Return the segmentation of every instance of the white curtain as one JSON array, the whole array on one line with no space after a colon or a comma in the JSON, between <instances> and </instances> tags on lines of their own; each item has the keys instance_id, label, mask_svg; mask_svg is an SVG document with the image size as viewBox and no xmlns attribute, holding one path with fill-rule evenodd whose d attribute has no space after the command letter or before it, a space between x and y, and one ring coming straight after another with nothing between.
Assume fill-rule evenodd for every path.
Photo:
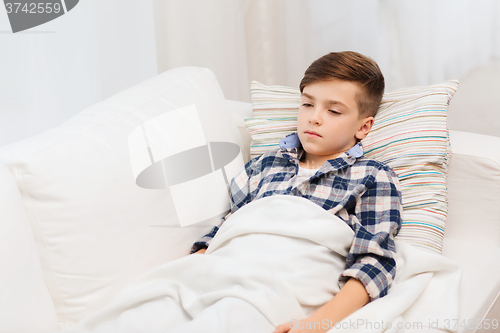
<instances>
[{"instance_id":1,"label":"white curtain","mask_svg":"<svg viewBox=\"0 0 500 333\"><path fill-rule=\"evenodd\" d=\"M253 79L264 83L297 86L307 66L314 60L330 51L354 50L369 56L378 62L386 78L386 92L400 87L438 83L445 80L457 78L473 68L500 56L500 2L493 0L310 0L154 0L156 39L158 50L158 68L160 72L181 65L195 65L212 68L217 75L227 98L249 101L249 84Z\"/></svg>"},{"instance_id":2,"label":"white curtain","mask_svg":"<svg viewBox=\"0 0 500 333\"><path fill-rule=\"evenodd\" d=\"M243 3L239 0L217 0L213 1L199 0L153 0L158 67L160 73L166 70L182 66L197 66L210 68L216 75L227 98L242 100L249 100L248 76L245 39Z\"/></svg>"},{"instance_id":3,"label":"white curtain","mask_svg":"<svg viewBox=\"0 0 500 333\"><path fill-rule=\"evenodd\" d=\"M368 55L378 62L386 78L386 91L407 86L426 85L460 77L472 69L500 57L500 1L493 0L185 0L81 0L75 8L60 18L23 32L12 34L4 7L0 5L0 146L34 135L59 124L85 108L163 71L180 66L195 66L208 67L214 71L227 98L250 102L249 84L253 79L269 85L276 84L297 87L307 66L314 60L331 51L353 50Z\"/></svg>"}]
</instances>

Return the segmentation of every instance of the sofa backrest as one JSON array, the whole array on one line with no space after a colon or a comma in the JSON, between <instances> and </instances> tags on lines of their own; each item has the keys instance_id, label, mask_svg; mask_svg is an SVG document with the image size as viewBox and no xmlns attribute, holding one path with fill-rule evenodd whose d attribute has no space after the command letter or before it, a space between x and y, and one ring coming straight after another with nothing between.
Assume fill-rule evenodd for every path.
<instances>
[{"instance_id":1,"label":"sofa backrest","mask_svg":"<svg viewBox=\"0 0 500 333\"><path fill-rule=\"evenodd\" d=\"M209 231L229 209L228 182L243 167L242 140L237 127L233 122L222 92L214 74L208 68L184 67L165 72L86 109L59 126L34 137L0 148L0 165L5 165L15 180L26 212L26 218L32 231L41 266L41 273L56 310L59 329L71 326L87 315L103 306L115 295L137 277L164 263L189 254L190 247L196 239Z\"/></svg>"},{"instance_id":2,"label":"sofa backrest","mask_svg":"<svg viewBox=\"0 0 500 333\"><path fill-rule=\"evenodd\" d=\"M462 239L467 241L478 242L485 245L500 247L500 137L496 137L459 131L450 131L450 137L452 148L452 155L447 180L449 208L448 221L444 237L455 239Z\"/></svg>"}]
</instances>

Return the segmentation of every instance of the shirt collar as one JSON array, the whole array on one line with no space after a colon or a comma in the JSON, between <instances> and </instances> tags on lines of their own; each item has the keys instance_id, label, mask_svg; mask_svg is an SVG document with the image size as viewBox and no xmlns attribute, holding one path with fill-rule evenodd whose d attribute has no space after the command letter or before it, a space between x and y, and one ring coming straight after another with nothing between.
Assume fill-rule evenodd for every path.
<instances>
[{"instance_id":1,"label":"shirt collar","mask_svg":"<svg viewBox=\"0 0 500 333\"><path fill-rule=\"evenodd\" d=\"M279 142L280 148L283 156L294 161L297 165L304 152L302 145L298 136L297 131L282 138ZM336 158L328 160L322 165L332 170L332 168L336 170L354 164L357 158L362 157L364 153L363 151L361 142L359 142L356 144L347 151L343 153Z\"/></svg>"}]
</instances>

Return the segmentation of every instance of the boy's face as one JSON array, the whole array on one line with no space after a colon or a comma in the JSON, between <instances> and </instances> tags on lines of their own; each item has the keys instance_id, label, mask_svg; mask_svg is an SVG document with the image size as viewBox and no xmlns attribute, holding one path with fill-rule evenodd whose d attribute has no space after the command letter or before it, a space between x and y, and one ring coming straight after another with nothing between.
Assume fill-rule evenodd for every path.
<instances>
[{"instance_id":1,"label":"boy's face","mask_svg":"<svg viewBox=\"0 0 500 333\"><path fill-rule=\"evenodd\" d=\"M358 139L363 139L368 133L373 123L374 117L359 117L359 111L355 97L360 87L355 83L336 79L334 80L314 82L304 87L301 99L301 104L298 115L297 132L302 145L305 151L305 158L301 166L312 169L321 167L325 161L335 158L355 145ZM319 136L306 133L314 130Z\"/></svg>"}]
</instances>

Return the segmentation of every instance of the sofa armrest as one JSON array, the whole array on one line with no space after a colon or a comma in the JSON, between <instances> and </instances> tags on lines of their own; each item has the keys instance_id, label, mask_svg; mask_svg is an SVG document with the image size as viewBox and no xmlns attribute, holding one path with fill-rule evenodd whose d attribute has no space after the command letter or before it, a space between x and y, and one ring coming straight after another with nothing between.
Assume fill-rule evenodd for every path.
<instances>
[{"instance_id":1,"label":"sofa armrest","mask_svg":"<svg viewBox=\"0 0 500 333\"><path fill-rule=\"evenodd\" d=\"M492 262L492 258L498 258L500 252L500 138L496 137L465 132L455 131L450 131L452 154L447 177L448 197L448 213L442 254L458 263L462 270L462 278L460 290L460 320L476 320L498 316L494 303L495 297L500 292L499 267ZM473 331L460 328L457 333Z\"/></svg>"},{"instance_id":2,"label":"sofa armrest","mask_svg":"<svg viewBox=\"0 0 500 333\"><path fill-rule=\"evenodd\" d=\"M452 149L452 155L449 167L447 180L448 194L448 216L445 234L445 238L462 239L472 241L478 241L484 244L500 247L500 137L496 137L459 131L450 131L450 137Z\"/></svg>"}]
</instances>

